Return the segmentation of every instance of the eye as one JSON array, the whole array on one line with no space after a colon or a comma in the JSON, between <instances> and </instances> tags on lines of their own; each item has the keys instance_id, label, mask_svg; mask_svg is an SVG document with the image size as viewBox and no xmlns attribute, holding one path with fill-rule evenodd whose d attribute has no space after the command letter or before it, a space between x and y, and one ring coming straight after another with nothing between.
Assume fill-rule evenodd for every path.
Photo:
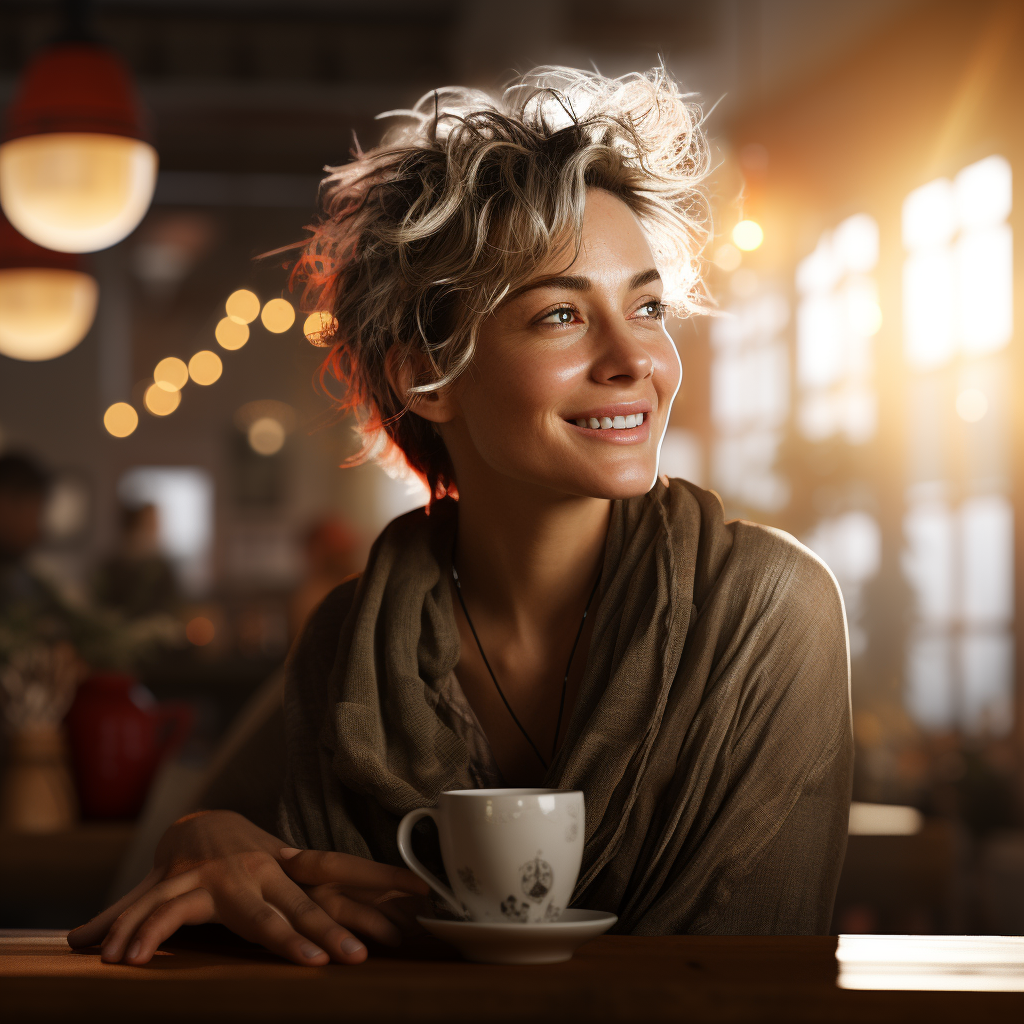
<instances>
[{"instance_id":1,"label":"eye","mask_svg":"<svg viewBox=\"0 0 1024 1024\"><path fill-rule=\"evenodd\" d=\"M642 304L637 308L636 313L641 319L662 319L664 315L664 308L663 303L659 300L652 300Z\"/></svg>"},{"instance_id":2,"label":"eye","mask_svg":"<svg viewBox=\"0 0 1024 1024\"><path fill-rule=\"evenodd\" d=\"M566 306L555 309L544 315L541 319L540 323L550 323L560 325L569 325L573 323L577 315L577 311L571 307Z\"/></svg>"}]
</instances>

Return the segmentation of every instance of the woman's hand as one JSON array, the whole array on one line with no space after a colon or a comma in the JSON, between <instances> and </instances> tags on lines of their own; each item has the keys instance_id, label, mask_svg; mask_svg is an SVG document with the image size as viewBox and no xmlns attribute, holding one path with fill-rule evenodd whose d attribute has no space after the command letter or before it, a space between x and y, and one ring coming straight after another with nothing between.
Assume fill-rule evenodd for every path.
<instances>
[{"instance_id":1,"label":"woman's hand","mask_svg":"<svg viewBox=\"0 0 1024 1024\"><path fill-rule=\"evenodd\" d=\"M281 841L232 811L207 811L185 817L169 828L157 847L154 869L138 886L106 911L69 934L68 941L73 949L102 944L102 960L140 965L149 962L159 945L183 925L219 922L243 937L299 964L321 966L332 960L353 965L366 959L366 947L349 929L392 946L401 938L399 930L375 904L395 892L426 895L428 887L410 871L339 853L316 856L284 847ZM322 899L315 901L281 868L291 858L297 860L301 875Z\"/></svg>"}]
</instances>

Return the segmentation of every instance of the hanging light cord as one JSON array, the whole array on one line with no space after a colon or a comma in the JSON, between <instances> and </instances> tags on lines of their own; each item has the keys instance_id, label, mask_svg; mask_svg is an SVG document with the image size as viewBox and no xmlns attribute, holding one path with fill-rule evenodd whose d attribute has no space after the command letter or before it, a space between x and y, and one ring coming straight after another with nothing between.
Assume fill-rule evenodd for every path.
<instances>
[{"instance_id":1,"label":"hanging light cord","mask_svg":"<svg viewBox=\"0 0 1024 1024\"><path fill-rule=\"evenodd\" d=\"M515 713L501 687L485 653L463 597L460 579L452 559L452 574L460 604L485 665L506 708L511 717L546 770L549 764ZM555 734L552 746L551 758L554 758L563 717L569 675L574 656L580 640L589 609L596 593L600 579L600 572L591 591L571 650L563 681Z\"/></svg>"}]
</instances>

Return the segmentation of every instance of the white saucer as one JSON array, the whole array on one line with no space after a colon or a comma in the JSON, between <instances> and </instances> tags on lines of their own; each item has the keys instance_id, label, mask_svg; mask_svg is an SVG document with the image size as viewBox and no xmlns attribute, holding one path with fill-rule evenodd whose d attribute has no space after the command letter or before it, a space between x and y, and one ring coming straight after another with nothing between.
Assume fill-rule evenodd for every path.
<instances>
[{"instance_id":1,"label":"white saucer","mask_svg":"<svg viewBox=\"0 0 1024 1024\"><path fill-rule=\"evenodd\" d=\"M416 919L431 933L455 946L466 959L481 963L504 964L544 964L568 961L578 947L609 929L618 920L615 914L570 908L564 911L558 921L542 924L486 923L441 919L421 916Z\"/></svg>"}]
</instances>

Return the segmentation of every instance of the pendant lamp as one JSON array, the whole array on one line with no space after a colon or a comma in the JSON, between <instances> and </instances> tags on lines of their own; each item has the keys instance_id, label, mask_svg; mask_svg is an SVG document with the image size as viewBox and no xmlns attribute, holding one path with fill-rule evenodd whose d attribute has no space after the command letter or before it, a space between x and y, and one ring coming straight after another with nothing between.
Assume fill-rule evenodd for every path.
<instances>
[{"instance_id":1,"label":"pendant lamp","mask_svg":"<svg viewBox=\"0 0 1024 1024\"><path fill-rule=\"evenodd\" d=\"M43 249L21 236L4 218L0 216L0 354L18 360L41 361L55 358L73 349L85 337L95 317L98 295L97 281L81 269L79 257Z\"/></svg>"},{"instance_id":2,"label":"pendant lamp","mask_svg":"<svg viewBox=\"0 0 1024 1024\"><path fill-rule=\"evenodd\" d=\"M128 69L114 53L90 41L71 41L56 44L38 55L26 70L9 110L0 151L0 207L15 228L30 240L49 249L67 253L93 252L112 246L131 233L148 210L155 187L158 163L156 150L144 139L142 109Z\"/></svg>"}]
</instances>

